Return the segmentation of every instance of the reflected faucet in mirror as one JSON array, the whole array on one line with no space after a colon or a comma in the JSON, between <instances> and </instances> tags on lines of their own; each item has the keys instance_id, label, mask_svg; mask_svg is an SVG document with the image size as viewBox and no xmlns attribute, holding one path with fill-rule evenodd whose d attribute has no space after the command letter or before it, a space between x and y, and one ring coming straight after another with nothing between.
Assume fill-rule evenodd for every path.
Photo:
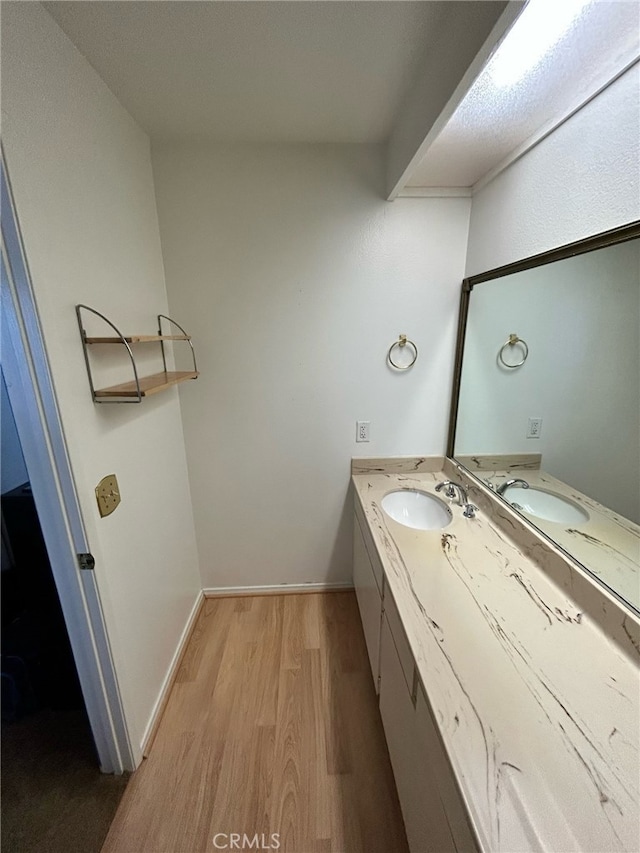
<instances>
[{"instance_id":1,"label":"reflected faucet in mirror","mask_svg":"<svg viewBox=\"0 0 640 853\"><path fill-rule=\"evenodd\" d=\"M527 489L529 488L529 483L523 479L519 478L514 478L506 481L496 488L495 490L498 495L503 496L505 492L509 487L514 486L519 486L520 488Z\"/></svg>"}]
</instances>

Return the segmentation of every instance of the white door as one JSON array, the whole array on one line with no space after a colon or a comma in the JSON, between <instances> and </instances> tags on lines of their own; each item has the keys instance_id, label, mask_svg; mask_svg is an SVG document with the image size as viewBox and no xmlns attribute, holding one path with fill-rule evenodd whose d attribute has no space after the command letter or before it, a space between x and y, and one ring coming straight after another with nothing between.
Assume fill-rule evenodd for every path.
<instances>
[{"instance_id":1,"label":"white door","mask_svg":"<svg viewBox=\"0 0 640 853\"><path fill-rule=\"evenodd\" d=\"M47 550L65 620L101 768L104 773L118 773L134 768L133 755L127 731L100 601L93 571L80 569L79 556L90 552L79 507L27 267L3 159L1 165L2 249L1 265L2 335L2 366Z\"/></svg>"}]
</instances>

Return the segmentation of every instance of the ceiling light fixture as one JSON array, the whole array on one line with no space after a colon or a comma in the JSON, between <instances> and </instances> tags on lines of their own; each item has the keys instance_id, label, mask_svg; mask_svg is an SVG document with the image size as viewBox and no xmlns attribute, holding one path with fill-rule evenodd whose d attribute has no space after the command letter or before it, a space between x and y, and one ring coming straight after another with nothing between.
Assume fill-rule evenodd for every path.
<instances>
[{"instance_id":1,"label":"ceiling light fixture","mask_svg":"<svg viewBox=\"0 0 640 853\"><path fill-rule=\"evenodd\" d=\"M496 86L503 87L513 86L529 71L537 66L544 57L569 29L593 0L530 0L494 53L486 67L486 71Z\"/></svg>"}]
</instances>

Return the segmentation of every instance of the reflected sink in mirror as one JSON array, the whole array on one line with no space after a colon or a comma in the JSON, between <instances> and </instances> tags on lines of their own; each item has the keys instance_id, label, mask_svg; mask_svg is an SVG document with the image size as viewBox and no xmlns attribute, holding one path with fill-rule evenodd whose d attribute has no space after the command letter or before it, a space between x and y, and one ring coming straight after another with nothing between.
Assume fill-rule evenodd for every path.
<instances>
[{"instance_id":1,"label":"reflected sink in mirror","mask_svg":"<svg viewBox=\"0 0 640 853\"><path fill-rule=\"evenodd\" d=\"M554 493L532 487L527 489L517 486L510 486L504 491L503 496L515 509L548 521L568 525L578 525L586 523L589 519L588 513L576 503L564 497Z\"/></svg>"},{"instance_id":2,"label":"reflected sink in mirror","mask_svg":"<svg viewBox=\"0 0 640 853\"><path fill-rule=\"evenodd\" d=\"M384 512L397 522L409 528L423 530L440 530L447 526L452 520L452 513L448 506L437 497L426 492L414 489L403 489L391 492L384 496L381 503Z\"/></svg>"}]
</instances>

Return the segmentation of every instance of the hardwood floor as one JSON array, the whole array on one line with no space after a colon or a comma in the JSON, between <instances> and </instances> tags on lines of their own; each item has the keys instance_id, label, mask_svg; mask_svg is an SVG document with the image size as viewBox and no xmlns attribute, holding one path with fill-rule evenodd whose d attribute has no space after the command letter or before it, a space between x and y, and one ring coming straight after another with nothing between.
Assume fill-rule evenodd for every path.
<instances>
[{"instance_id":1,"label":"hardwood floor","mask_svg":"<svg viewBox=\"0 0 640 853\"><path fill-rule=\"evenodd\" d=\"M336 593L207 599L186 652L150 754L131 779L103 847L103 853L198 853L202 851L276 849L293 853L402 853L408 850L354 593Z\"/></svg>"}]
</instances>

